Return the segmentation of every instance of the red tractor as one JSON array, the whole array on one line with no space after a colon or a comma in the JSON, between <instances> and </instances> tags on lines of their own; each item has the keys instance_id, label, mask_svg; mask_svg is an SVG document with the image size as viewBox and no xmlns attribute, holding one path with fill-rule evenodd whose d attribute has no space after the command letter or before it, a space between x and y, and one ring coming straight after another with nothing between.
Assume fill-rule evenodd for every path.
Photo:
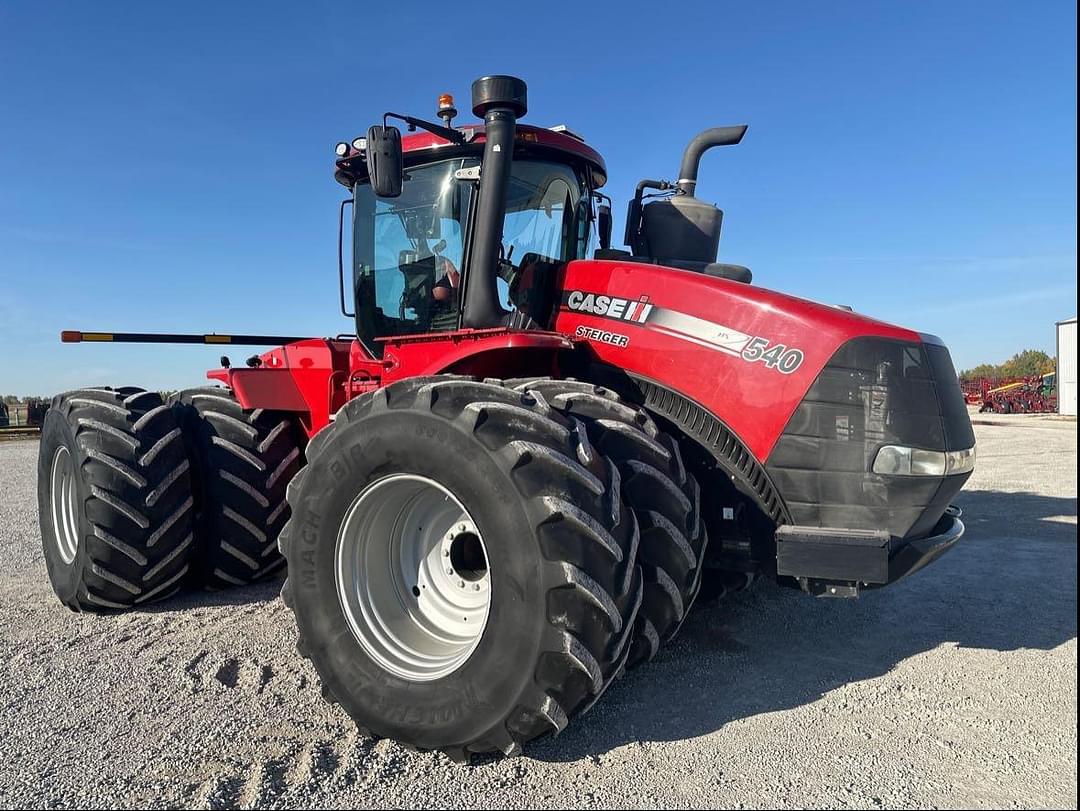
<instances>
[{"instance_id":1,"label":"red tractor","mask_svg":"<svg viewBox=\"0 0 1080 811\"><path fill-rule=\"evenodd\" d=\"M716 262L723 212L694 196L700 158L711 147L739 143L747 127L708 129L689 143L676 182L642 180L629 205L625 251L611 248L611 212L603 158L571 131L518 125L527 108L524 82L497 75L472 84L472 109L483 122L455 128L452 98L440 97L440 123L389 113L363 137L336 146L335 178L348 191L340 216L351 206L352 273L341 267L341 305L356 333L334 338L65 332L63 339L283 345L207 374L220 385L162 396L135 388L79 390L55 397L44 423L39 466L41 530L50 579L59 598L73 610L120 610L170 595L190 582L216 588L249 583L288 566L282 597L296 614L299 652L315 664L327 698L340 703L364 730L462 760L479 751L511 753L589 708L624 669L647 661L678 632L705 579L736 588L758 574L821 596L855 596L919 570L957 542L964 529L951 502L974 468L974 436L948 351L935 337L752 285L749 269ZM404 139L389 118L408 125Z\"/></svg>"}]
</instances>

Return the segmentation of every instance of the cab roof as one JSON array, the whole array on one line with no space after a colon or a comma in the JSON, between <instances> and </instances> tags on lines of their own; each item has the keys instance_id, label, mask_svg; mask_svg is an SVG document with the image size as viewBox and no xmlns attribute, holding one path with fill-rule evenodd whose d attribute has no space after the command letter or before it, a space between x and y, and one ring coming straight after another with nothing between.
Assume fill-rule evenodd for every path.
<instances>
[{"instance_id":1,"label":"cab roof","mask_svg":"<svg viewBox=\"0 0 1080 811\"><path fill-rule=\"evenodd\" d=\"M565 129L551 129L519 124L515 134L515 157L544 157L585 167L591 172L593 189L602 187L607 181L606 165L601 155L582 140ZM466 144L457 145L437 135L421 130L403 135L402 146L406 165L416 165L445 157L481 154L485 138L484 125L479 123L454 128L466 135ZM350 145L347 154L335 160L335 180L350 189L356 182L366 180L367 174L363 150L359 150Z\"/></svg>"}]
</instances>

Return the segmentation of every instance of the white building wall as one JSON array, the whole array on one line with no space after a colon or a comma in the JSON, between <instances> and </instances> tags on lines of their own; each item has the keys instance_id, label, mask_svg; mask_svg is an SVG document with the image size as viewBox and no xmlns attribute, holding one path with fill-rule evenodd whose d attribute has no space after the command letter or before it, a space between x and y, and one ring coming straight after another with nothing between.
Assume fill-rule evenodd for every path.
<instances>
[{"instance_id":1,"label":"white building wall","mask_svg":"<svg viewBox=\"0 0 1080 811\"><path fill-rule=\"evenodd\" d=\"M1059 414L1077 416L1077 320L1075 317L1057 324L1057 377Z\"/></svg>"}]
</instances>

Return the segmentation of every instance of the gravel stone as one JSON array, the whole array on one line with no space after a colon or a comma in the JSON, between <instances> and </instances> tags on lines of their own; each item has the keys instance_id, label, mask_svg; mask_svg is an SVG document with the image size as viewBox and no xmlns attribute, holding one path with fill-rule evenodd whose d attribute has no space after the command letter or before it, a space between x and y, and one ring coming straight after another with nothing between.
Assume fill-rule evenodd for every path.
<instances>
[{"instance_id":1,"label":"gravel stone","mask_svg":"<svg viewBox=\"0 0 1080 811\"><path fill-rule=\"evenodd\" d=\"M451 806L483 808L616 807L984 807L1077 806L1077 447L1075 422L1029 419L976 426L980 454L976 472L959 499L969 531L959 547L910 580L852 601L815 599L763 582L718 604L696 607L678 639L649 664L615 683L598 705L559 736L529 746L524 757L485 760L470 767L360 736L342 710L321 700L317 676L294 651L295 625L277 595L279 581L218 593L189 593L140 611L108 616L74 615L55 600L45 574L36 515L36 441L0 442L0 807L348 807Z\"/></svg>"}]
</instances>

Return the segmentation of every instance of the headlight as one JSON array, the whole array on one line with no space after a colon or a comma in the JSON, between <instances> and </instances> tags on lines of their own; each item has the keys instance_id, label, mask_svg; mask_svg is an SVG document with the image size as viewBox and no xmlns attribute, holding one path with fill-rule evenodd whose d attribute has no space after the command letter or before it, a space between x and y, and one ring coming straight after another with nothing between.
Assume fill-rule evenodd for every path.
<instances>
[{"instance_id":1,"label":"headlight","mask_svg":"<svg viewBox=\"0 0 1080 811\"><path fill-rule=\"evenodd\" d=\"M947 475L959 473L969 472L974 470L976 458L976 450L974 446L965 450L951 451L947 453Z\"/></svg>"},{"instance_id":2,"label":"headlight","mask_svg":"<svg viewBox=\"0 0 1080 811\"><path fill-rule=\"evenodd\" d=\"M953 475L969 472L974 469L976 453L974 447L957 451L933 451L901 446L888 445L880 448L875 458L872 469L874 473L890 475L937 476Z\"/></svg>"}]
</instances>

